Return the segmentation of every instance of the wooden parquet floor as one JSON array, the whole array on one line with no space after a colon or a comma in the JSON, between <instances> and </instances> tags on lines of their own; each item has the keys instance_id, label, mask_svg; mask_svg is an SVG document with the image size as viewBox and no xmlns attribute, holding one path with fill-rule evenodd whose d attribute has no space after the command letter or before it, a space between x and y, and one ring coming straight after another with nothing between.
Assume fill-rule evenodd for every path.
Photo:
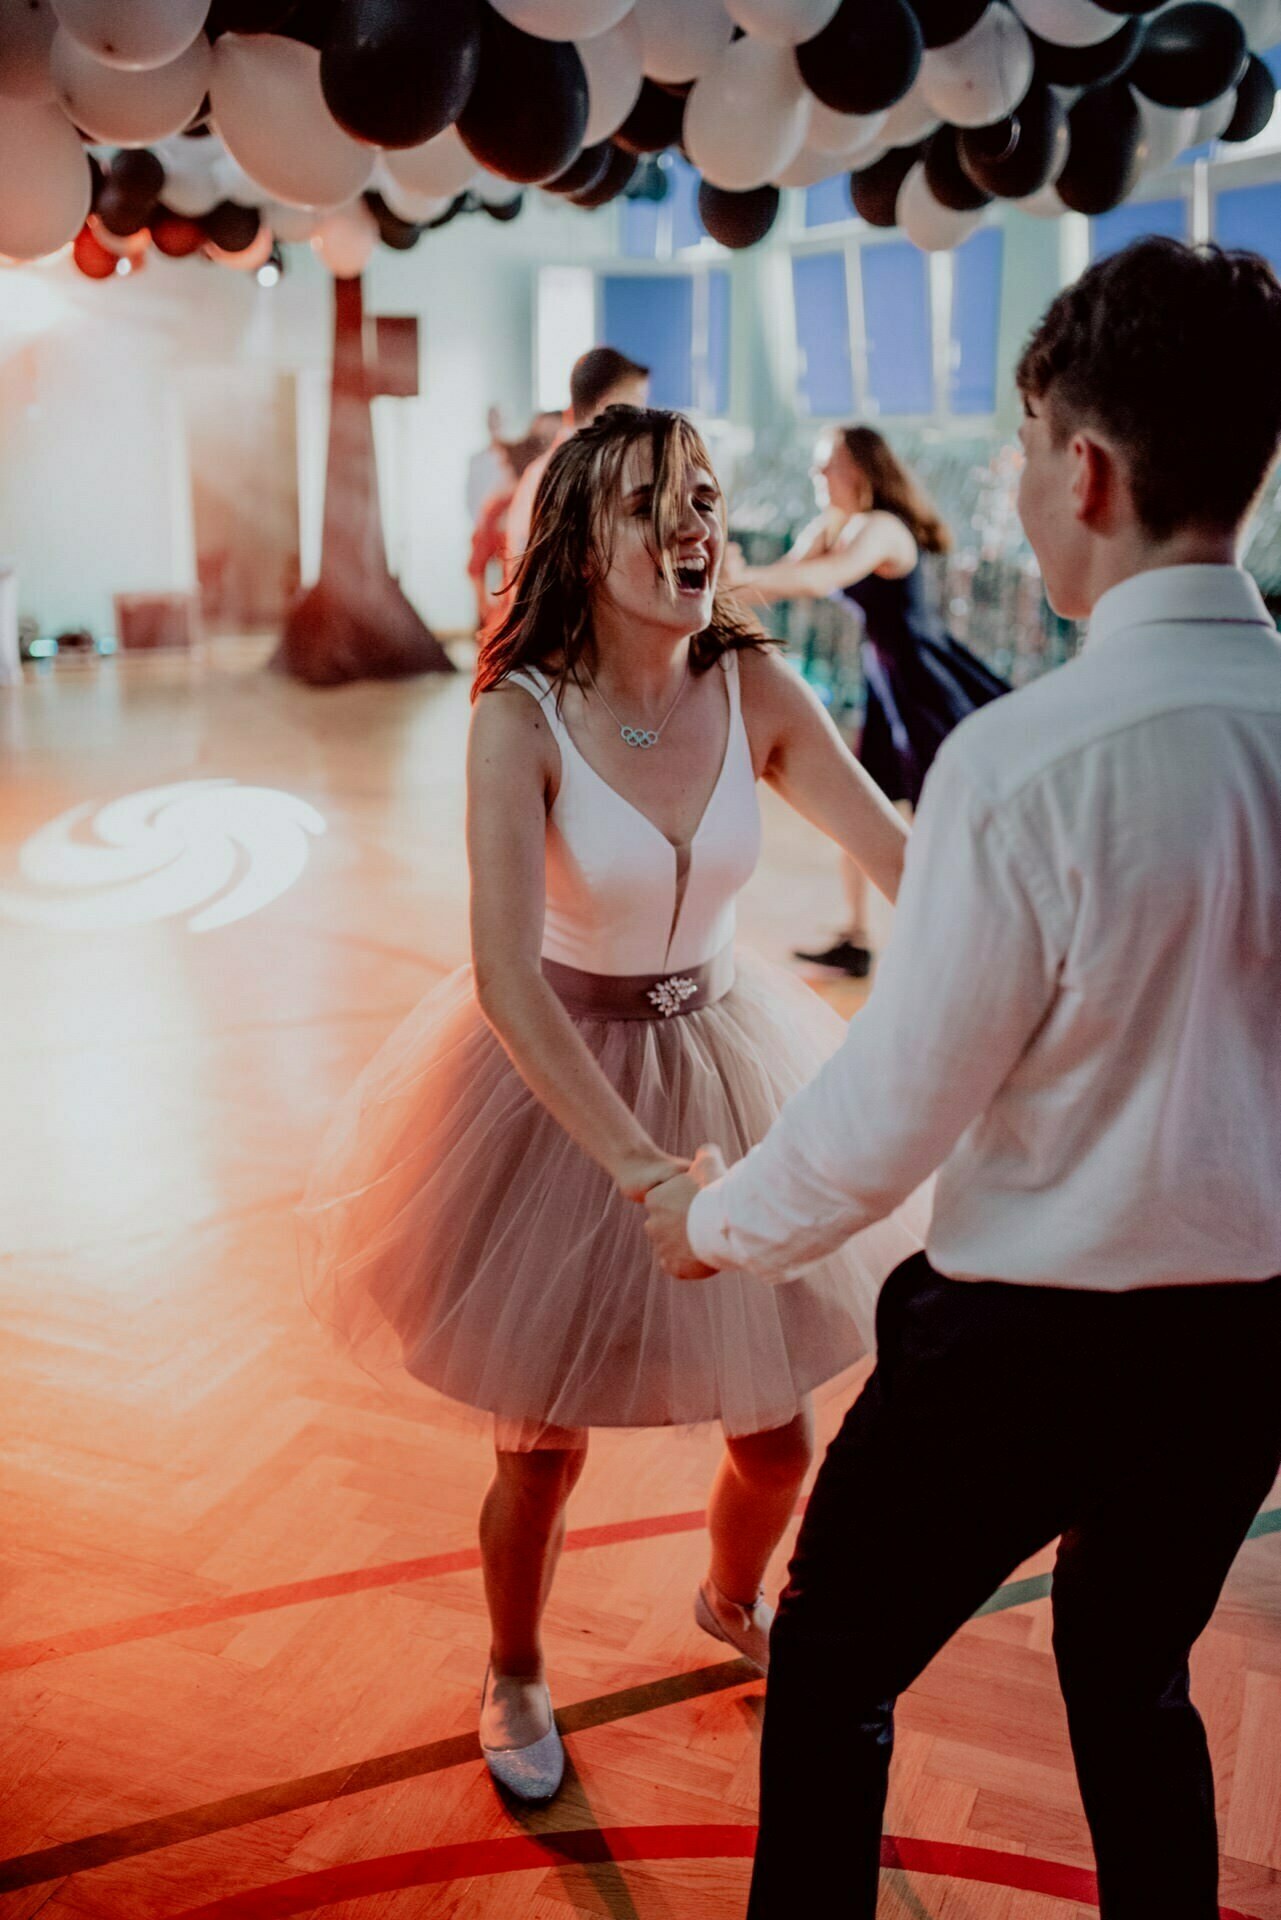
<instances>
[{"instance_id":1,"label":"wooden parquet floor","mask_svg":"<svg viewBox=\"0 0 1281 1920\"><path fill-rule=\"evenodd\" d=\"M465 680L311 694L262 674L252 647L209 656L60 671L0 696L4 804L0 827L0 1038L3 1066L0 1466L4 1521L0 1645L0 1920L161 1920L316 1913L333 1920L738 1920L747 1884L762 1686L693 1625L690 1603L704 1560L699 1511L719 1448L711 1432L602 1436L593 1443L547 1625L552 1678L572 1763L566 1791L547 1812L519 1818L498 1803L476 1753L475 1720L485 1634L473 1522L488 1472L486 1439L466 1415L407 1385L386 1391L331 1352L297 1292L291 1209L330 1106L401 1013L464 955L461 752L467 705ZM1028 1567L957 1637L902 1703L881 1911L886 1920L1064 1920L1089 1911L1089 1856L1052 1669L1044 1559ZM1196 1657L1196 1683L1218 1764L1225 1912L1281 1920L1281 1489L1273 1494ZM267 800L228 857L205 816L153 851L150 895L119 846L77 870L65 850L94 840L84 819L57 850L30 838L64 813L169 784L216 780L281 791L317 810L325 830L300 829ZM803 826L768 806L766 859L744 905L744 933L777 957L840 920L830 853ZM191 928L203 904L253 885L260 904L221 926ZM823 1395L827 1433L859 1385L859 1369Z\"/></svg>"}]
</instances>

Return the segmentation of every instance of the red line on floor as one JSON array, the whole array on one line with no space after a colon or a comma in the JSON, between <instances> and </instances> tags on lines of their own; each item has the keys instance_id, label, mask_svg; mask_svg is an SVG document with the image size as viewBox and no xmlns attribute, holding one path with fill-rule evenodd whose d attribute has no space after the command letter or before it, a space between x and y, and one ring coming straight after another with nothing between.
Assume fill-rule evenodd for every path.
<instances>
[{"instance_id":1,"label":"red line on floor","mask_svg":"<svg viewBox=\"0 0 1281 1920\"><path fill-rule=\"evenodd\" d=\"M744 1825L657 1825L576 1830L447 1845L331 1867L187 1909L170 1920L284 1920L328 1904L465 1878L549 1869L568 1864L599 1864L676 1859L751 1858L755 1848L756 1828ZM882 1843L882 1867L992 1886L1002 1886L1095 1906L1099 1903L1094 1871L1033 1857L943 1842L887 1836ZM1220 1920L1257 1920L1236 1910L1220 1909Z\"/></svg>"},{"instance_id":2,"label":"red line on floor","mask_svg":"<svg viewBox=\"0 0 1281 1920\"><path fill-rule=\"evenodd\" d=\"M0 1673L27 1668L57 1659L247 1615L478 1568L481 1563L479 1551L473 1547L243 1592L140 1616L77 1629L0 1649ZM576 1551L698 1530L706 1524L704 1510L645 1517L571 1530L566 1536L565 1551Z\"/></svg>"}]
</instances>

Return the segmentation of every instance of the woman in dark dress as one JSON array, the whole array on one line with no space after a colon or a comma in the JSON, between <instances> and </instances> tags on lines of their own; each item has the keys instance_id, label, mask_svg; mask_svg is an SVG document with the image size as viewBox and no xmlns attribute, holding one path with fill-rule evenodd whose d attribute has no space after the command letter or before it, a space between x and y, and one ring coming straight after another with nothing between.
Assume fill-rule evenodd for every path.
<instances>
[{"instance_id":1,"label":"woman in dark dress","mask_svg":"<svg viewBox=\"0 0 1281 1920\"><path fill-rule=\"evenodd\" d=\"M733 548L724 568L726 583L748 596L770 600L839 595L859 608L864 624L865 717L857 756L888 797L905 808L916 806L925 776L943 739L966 715L1008 690L1007 684L943 629L928 607L920 555L949 551L951 534L922 489L875 429L849 425L820 441L814 479L823 510L785 557L769 566L750 567ZM828 951L798 956L863 977L870 969L872 954L866 922L866 893L861 874L850 862L844 872L852 925Z\"/></svg>"}]
</instances>

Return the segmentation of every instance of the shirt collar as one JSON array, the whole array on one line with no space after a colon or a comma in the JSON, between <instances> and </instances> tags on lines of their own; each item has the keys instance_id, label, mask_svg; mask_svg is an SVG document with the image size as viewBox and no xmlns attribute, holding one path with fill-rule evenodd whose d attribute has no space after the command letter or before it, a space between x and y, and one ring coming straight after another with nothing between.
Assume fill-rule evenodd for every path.
<instances>
[{"instance_id":1,"label":"shirt collar","mask_svg":"<svg viewBox=\"0 0 1281 1920\"><path fill-rule=\"evenodd\" d=\"M1105 592L1093 610L1084 641L1090 649L1110 641L1125 630L1156 624L1217 623L1262 624L1274 633L1276 629L1255 581L1242 567L1211 564L1192 564L1155 569L1132 576Z\"/></svg>"}]
</instances>

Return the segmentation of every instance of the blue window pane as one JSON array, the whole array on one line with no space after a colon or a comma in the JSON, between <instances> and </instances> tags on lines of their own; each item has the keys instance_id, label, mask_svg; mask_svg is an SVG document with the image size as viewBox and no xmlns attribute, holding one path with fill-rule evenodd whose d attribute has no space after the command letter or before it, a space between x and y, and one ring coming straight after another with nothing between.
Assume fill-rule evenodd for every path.
<instances>
[{"instance_id":1,"label":"blue window pane","mask_svg":"<svg viewBox=\"0 0 1281 1920\"><path fill-rule=\"evenodd\" d=\"M792 266L795 318L800 364L799 398L802 411L813 416L844 416L855 410L845 260L843 253L835 252L794 256Z\"/></svg>"},{"instance_id":2,"label":"blue window pane","mask_svg":"<svg viewBox=\"0 0 1281 1920\"><path fill-rule=\"evenodd\" d=\"M621 251L624 258L655 259L658 255L660 204L640 199L623 201L621 212Z\"/></svg>"},{"instance_id":3,"label":"blue window pane","mask_svg":"<svg viewBox=\"0 0 1281 1920\"><path fill-rule=\"evenodd\" d=\"M699 216L697 203L699 174L682 156L672 153L667 156L671 164L669 175L671 194L672 232L672 247L677 250L698 244L704 236L705 230Z\"/></svg>"},{"instance_id":4,"label":"blue window pane","mask_svg":"<svg viewBox=\"0 0 1281 1920\"><path fill-rule=\"evenodd\" d=\"M860 254L868 364L869 398L879 412L889 414L929 414L935 405L927 257L909 242L893 242L862 247Z\"/></svg>"},{"instance_id":5,"label":"blue window pane","mask_svg":"<svg viewBox=\"0 0 1281 1920\"><path fill-rule=\"evenodd\" d=\"M985 228L955 250L953 271L951 409L956 414L988 414L995 411L997 359L1002 269L1002 231L998 228Z\"/></svg>"},{"instance_id":6,"label":"blue window pane","mask_svg":"<svg viewBox=\"0 0 1281 1920\"><path fill-rule=\"evenodd\" d=\"M842 172L805 190L804 224L808 228L825 225L837 221L850 220L854 215L848 192L848 175Z\"/></svg>"},{"instance_id":7,"label":"blue window pane","mask_svg":"<svg viewBox=\"0 0 1281 1920\"><path fill-rule=\"evenodd\" d=\"M730 338L730 273L723 269L715 269L708 273L708 387L707 404L710 412L719 416L729 412Z\"/></svg>"},{"instance_id":8,"label":"blue window pane","mask_svg":"<svg viewBox=\"0 0 1281 1920\"><path fill-rule=\"evenodd\" d=\"M1214 197L1214 239L1225 247L1249 249L1262 254L1277 269L1281 269L1281 183L1273 183L1223 190Z\"/></svg>"},{"instance_id":9,"label":"blue window pane","mask_svg":"<svg viewBox=\"0 0 1281 1920\"><path fill-rule=\"evenodd\" d=\"M1127 203L1091 220L1090 230L1091 258L1096 259L1118 252L1135 240L1153 235L1184 239L1188 237L1188 202L1182 197L1174 199Z\"/></svg>"},{"instance_id":10,"label":"blue window pane","mask_svg":"<svg viewBox=\"0 0 1281 1920\"><path fill-rule=\"evenodd\" d=\"M602 277L602 297L604 342L651 369L650 392L654 406L686 410L692 403L693 291L690 275L666 276L639 274Z\"/></svg>"}]
</instances>

